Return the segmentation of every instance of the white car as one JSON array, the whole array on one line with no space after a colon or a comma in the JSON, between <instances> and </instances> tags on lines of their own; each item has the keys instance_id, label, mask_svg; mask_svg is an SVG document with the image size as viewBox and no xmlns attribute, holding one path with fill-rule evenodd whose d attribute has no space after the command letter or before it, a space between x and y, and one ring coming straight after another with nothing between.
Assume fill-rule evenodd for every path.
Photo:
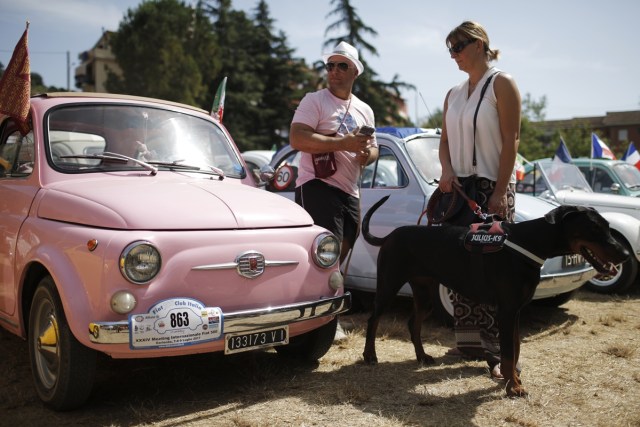
<instances>
[{"instance_id":1,"label":"white car","mask_svg":"<svg viewBox=\"0 0 640 427\"><path fill-rule=\"evenodd\" d=\"M627 249L632 255L628 260L621 264L617 274L613 276L596 276L587 284L587 288L598 292L609 293L614 293L626 291L638 280L638 264L640 260L640 198L613 194L596 193L592 190L581 171L576 165L548 159L542 159L534 162L526 167L526 172L524 178L516 184L518 193L531 195L561 204L586 206L596 209L609 221L612 233Z\"/></svg>"},{"instance_id":2,"label":"white car","mask_svg":"<svg viewBox=\"0 0 640 427\"><path fill-rule=\"evenodd\" d=\"M432 193L437 186L435 181L441 174L438 152L440 136L438 130L414 128L386 128L376 133L380 152L379 159L365 168L361 181L361 211L363 215L376 201L389 194L390 200L379 208L371 225L373 235L386 235L399 226L417 224ZM556 306L567 302L574 291L595 275L595 270L579 255L548 259L541 269L541 280L533 299L543 300L548 305ZM345 286L354 291L375 292L378 247L371 246L360 236L356 243L345 276ZM288 146L277 152L270 165L275 172L266 189L293 199L300 154ZM522 221L541 217L558 205L528 196L518 196L516 204L516 221ZM453 312L449 290L442 285L432 291L434 307L445 321L449 321ZM407 283L400 291L400 295L412 296L410 287ZM422 223L427 223L423 217Z\"/></svg>"}]
</instances>

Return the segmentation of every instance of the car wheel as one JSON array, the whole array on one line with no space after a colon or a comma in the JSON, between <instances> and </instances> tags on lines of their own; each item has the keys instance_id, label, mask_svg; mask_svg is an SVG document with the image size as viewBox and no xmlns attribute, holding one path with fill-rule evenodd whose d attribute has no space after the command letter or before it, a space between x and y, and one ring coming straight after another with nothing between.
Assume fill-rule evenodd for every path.
<instances>
[{"instance_id":1,"label":"car wheel","mask_svg":"<svg viewBox=\"0 0 640 427\"><path fill-rule=\"evenodd\" d=\"M63 308L53 280L49 275L40 280L33 297L29 317L28 335L29 345L29 354L36 390L41 400L48 406L56 410L68 410L76 408L86 401L90 393L93 383L97 356L95 351L80 344L73 335L67 323Z\"/></svg>"},{"instance_id":2,"label":"car wheel","mask_svg":"<svg viewBox=\"0 0 640 427\"><path fill-rule=\"evenodd\" d=\"M333 343L337 327L338 319L336 315L333 320L319 328L298 336L290 338L288 345L274 347L279 355L309 361L315 362L327 353Z\"/></svg>"},{"instance_id":3,"label":"car wheel","mask_svg":"<svg viewBox=\"0 0 640 427\"><path fill-rule=\"evenodd\" d=\"M454 322L454 309L452 299L453 293L449 288L439 283L436 287L431 287L430 291L433 313L434 316L439 320L443 322L448 326L453 326Z\"/></svg>"},{"instance_id":4,"label":"car wheel","mask_svg":"<svg viewBox=\"0 0 640 427\"><path fill-rule=\"evenodd\" d=\"M588 289L595 292L609 294L626 292L635 282L638 271L638 262L634 255L633 251L625 239L616 234L615 237L621 245L623 245L631 255L627 260L617 266L618 270L617 274L613 276L607 275L599 275L591 279L585 286Z\"/></svg>"},{"instance_id":5,"label":"car wheel","mask_svg":"<svg viewBox=\"0 0 640 427\"><path fill-rule=\"evenodd\" d=\"M533 299L531 303L538 306L547 307L558 307L568 302L574 295L574 291L570 291L562 294L557 295L553 297L534 300Z\"/></svg>"}]
</instances>

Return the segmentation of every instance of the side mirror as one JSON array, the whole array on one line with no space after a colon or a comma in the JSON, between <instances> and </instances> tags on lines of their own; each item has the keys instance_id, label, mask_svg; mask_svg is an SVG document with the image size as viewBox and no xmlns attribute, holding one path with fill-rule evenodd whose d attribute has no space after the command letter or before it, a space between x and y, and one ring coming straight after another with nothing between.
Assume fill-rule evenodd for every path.
<instances>
[{"instance_id":1,"label":"side mirror","mask_svg":"<svg viewBox=\"0 0 640 427\"><path fill-rule=\"evenodd\" d=\"M262 182L269 182L273 180L275 176L275 172L274 168L270 165L269 164L265 164L260 168L259 173L259 177Z\"/></svg>"},{"instance_id":2,"label":"side mirror","mask_svg":"<svg viewBox=\"0 0 640 427\"><path fill-rule=\"evenodd\" d=\"M614 194L619 194L620 192L620 184L616 183L612 183L610 187L611 192Z\"/></svg>"}]
</instances>

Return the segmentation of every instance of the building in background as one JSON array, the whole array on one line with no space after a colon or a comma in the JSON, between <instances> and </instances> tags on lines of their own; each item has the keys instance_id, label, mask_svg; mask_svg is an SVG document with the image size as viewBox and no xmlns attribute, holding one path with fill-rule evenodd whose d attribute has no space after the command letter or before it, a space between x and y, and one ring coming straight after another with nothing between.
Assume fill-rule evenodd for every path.
<instances>
[{"instance_id":1,"label":"building in background","mask_svg":"<svg viewBox=\"0 0 640 427\"><path fill-rule=\"evenodd\" d=\"M106 88L106 83L109 71L120 76L121 70L117 63L114 55L111 50L110 43L110 38L114 32L108 31L103 31L103 34L93 48L84 52L79 55L80 64L75 70L75 87L84 92L95 92L104 93L108 92Z\"/></svg>"},{"instance_id":2,"label":"building in background","mask_svg":"<svg viewBox=\"0 0 640 427\"><path fill-rule=\"evenodd\" d=\"M625 153L630 142L640 144L640 109L635 111L607 112L605 116L585 117L577 117L572 119L537 122L533 124L546 134L550 135L557 131L562 132L564 130L572 129L581 126L597 133L606 144L613 150L618 153Z\"/></svg>"}]
</instances>

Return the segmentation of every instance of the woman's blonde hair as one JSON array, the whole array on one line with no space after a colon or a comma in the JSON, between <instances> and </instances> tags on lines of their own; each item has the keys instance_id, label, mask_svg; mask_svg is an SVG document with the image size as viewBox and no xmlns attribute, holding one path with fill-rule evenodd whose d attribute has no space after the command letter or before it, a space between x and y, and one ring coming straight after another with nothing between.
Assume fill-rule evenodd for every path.
<instances>
[{"instance_id":1,"label":"woman's blonde hair","mask_svg":"<svg viewBox=\"0 0 640 427\"><path fill-rule=\"evenodd\" d=\"M499 49L491 49L488 35L485 29L478 23L471 21L465 21L450 32L446 39L446 44L449 48L458 41L473 40L481 40L484 46L484 50L487 57L488 61L498 60L500 53Z\"/></svg>"}]
</instances>

